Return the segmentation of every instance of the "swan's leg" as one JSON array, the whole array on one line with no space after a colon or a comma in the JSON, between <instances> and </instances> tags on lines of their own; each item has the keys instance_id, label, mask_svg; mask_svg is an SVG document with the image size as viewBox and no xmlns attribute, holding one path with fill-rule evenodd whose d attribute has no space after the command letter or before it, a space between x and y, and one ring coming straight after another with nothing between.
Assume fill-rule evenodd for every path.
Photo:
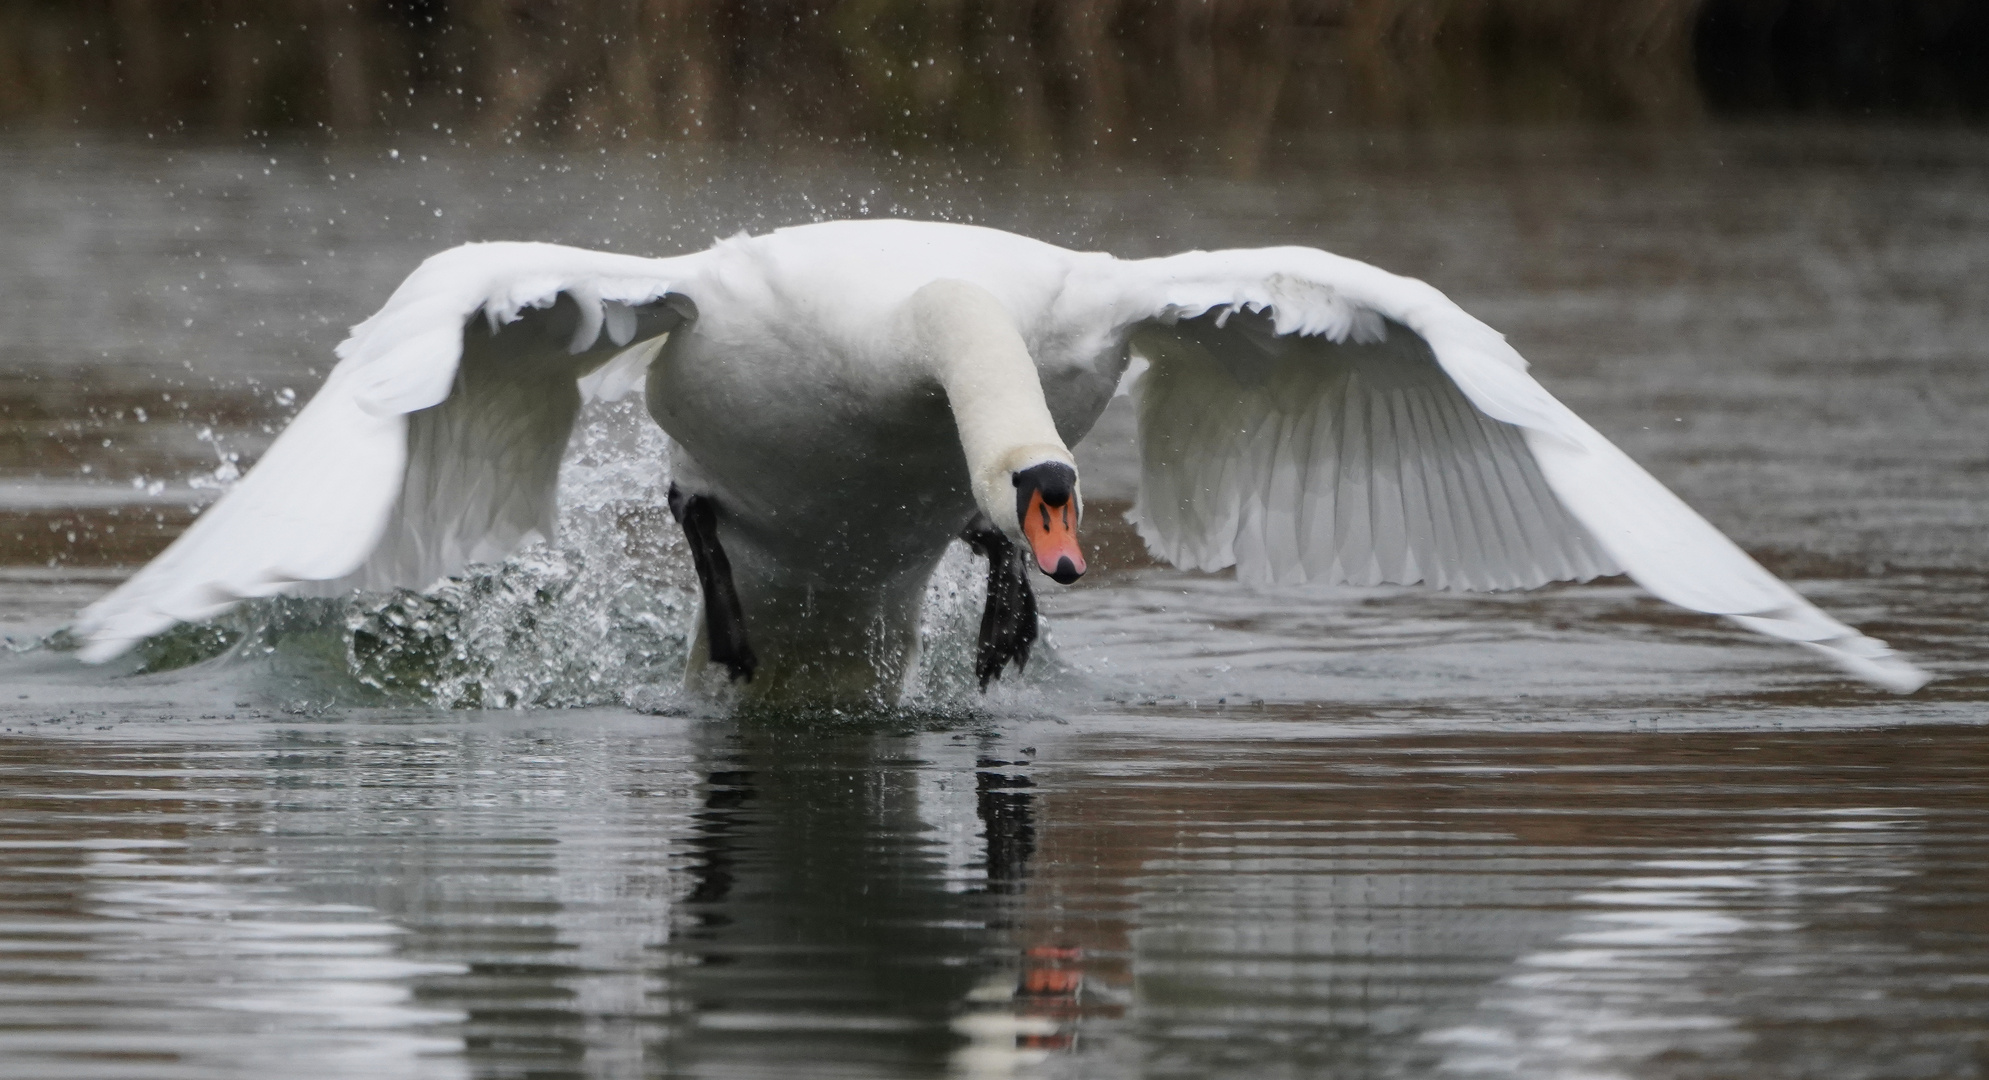
<instances>
[{"instance_id":1,"label":"swan's leg","mask_svg":"<svg viewBox=\"0 0 1989 1080\"><path fill-rule=\"evenodd\" d=\"M1019 670L1024 667L1038 632L1036 603L1027 576L1027 567L1021 549L983 516L977 516L962 532L961 537L976 552L988 558L987 598L980 629L976 658L976 674L983 692L1012 659Z\"/></svg>"},{"instance_id":2,"label":"swan's leg","mask_svg":"<svg viewBox=\"0 0 1989 1080\"><path fill-rule=\"evenodd\" d=\"M747 640L742 609L733 580L730 562L718 540L715 505L707 495L684 495L674 483L668 491L669 510L685 531L701 587L710 661L726 665L731 678L751 681L757 661Z\"/></svg>"}]
</instances>

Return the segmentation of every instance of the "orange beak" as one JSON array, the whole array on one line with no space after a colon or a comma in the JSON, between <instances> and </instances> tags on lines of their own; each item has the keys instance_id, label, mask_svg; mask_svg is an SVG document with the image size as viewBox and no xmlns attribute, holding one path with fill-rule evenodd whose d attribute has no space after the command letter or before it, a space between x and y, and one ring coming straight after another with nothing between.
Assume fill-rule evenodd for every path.
<instances>
[{"instance_id":1,"label":"orange beak","mask_svg":"<svg viewBox=\"0 0 1989 1080\"><path fill-rule=\"evenodd\" d=\"M1021 522L1025 537L1040 569L1061 584L1071 584L1085 572L1086 564L1078 543L1076 531L1076 499L1071 497L1058 506L1049 505L1039 490L1031 494Z\"/></svg>"}]
</instances>

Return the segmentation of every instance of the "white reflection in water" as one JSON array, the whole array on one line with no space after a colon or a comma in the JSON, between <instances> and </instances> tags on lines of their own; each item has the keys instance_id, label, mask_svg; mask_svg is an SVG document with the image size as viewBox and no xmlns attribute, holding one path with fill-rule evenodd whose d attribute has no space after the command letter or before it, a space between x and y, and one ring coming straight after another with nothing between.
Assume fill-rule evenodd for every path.
<instances>
[{"instance_id":1,"label":"white reflection in water","mask_svg":"<svg viewBox=\"0 0 1989 1080\"><path fill-rule=\"evenodd\" d=\"M917 773L917 813L924 825L923 838L927 851L937 864L941 887L948 893L960 894L985 889L988 881L988 839L980 811L977 775L974 769L978 748L930 736L920 741L920 755L932 764Z\"/></svg>"},{"instance_id":2,"label":"white reflection in water","mask_svg":"<svg viewBox=\"0 0 1989 1080\"><path fill-rule=\"evenodd\" d=\"M566 1007L582 1026L573 1036L585 1044L584 1071L597 1076L642 1076L646 1042L655 1037L656 1002L666 988L652 960L671 939L671 916L691 886L672 857L683 855L653 827L656 817L688 821L695 805L696 783L690 771L637 772L614 760L611 750L592 761L546 761L542 777L562 783L561 811L553 818L552 874L542 887L550 887L557 910L549 917L559 945L567 949L560 962L571 970L559 982L572 996ZM640 783L646 795L632 798L629 788Z\"/></svg>"},{"instance_id":3,"label":"white reflection in water","mask_svg":"<svg viewBox=\"0 0 1989 1080\"><path fill-rule=\"evenodd\" d=\"M685 865L705 774L689 758L683 723L636 717L629 726L579 733L489 716L481 727L349 746L318 764L338 774L356 773L364 782L326 787L320 808L333 820L376 818L383 802L399 801L399 812L378 825L382 835L355 842L323 822L300 832L288 851L293 873L331 863L339 873L317 875L326 886L370 874L417 883L396 900L432 952L472 959L464 980L429 980L429 992L468 1005L464 1031L474 1068L568 1068L598 1076L640 1076L669 1017L670 969L657 961L672 940L681 904L695 884ZM517 1018L536 1016L537 1029Z\"/></svg>"},{"instance_id":4,"label":"white reflection in water","mask_svg":"<svg viewBox=\"0 0 1989 1080\"><path fill-rule=\"evenodd\" d=\"M1637 1075L1663 1054L1713 1059L1739 1051L1755 1039L1735 1017L1736 978L1786 977L1800 974L1797 966L1761 961L1778 953L1790 959L1797 946L1785 937L1803 926L1787 918L1805 897L1880 890L1867 879L1911 873L1895 867L1849 866L1825 847L1852 831L1868 842L1872 830L1899 830L1905 823L1896 809L1826 811L1824 829L1757 834L1737 849L1639 863L1652 875L1618 878L1571 900L1603 908L1576 916L1582 928L1565 934L1552 947L1520 957L1469 1022L1429 1032L1422 1041L1446 1048L1443 1073L1550 1080L1613 1080ZM1840 875L1853 868L1862 883L1846 883ZM1907 835L1884 838L1904 847ZM1887 856L1897 862L1902 852L1894 847Z\"/></svg>"},{"instance_id":5,"label":"white reflection in water","mask_svg":"<svg viewBox=\"0 0 1989 1080\"><path fill-rule=\"evenodd\" d=\"M1023 1044L1029 1039L1055 1036L1060 1026L1054 1019L1022 1014L999 1004L995 1007L977 1009L963 1013L952 1021L951 1028L969 1041L955 1052L949 1062L951 1075L966 1080L994 1080L998 1078L1033 1075L1051 1056L1051 1050L1031 1048ZM1014 995L1013 980L997 980L990 983L985 992L974 999L1003 1002Z\"/></svg>"},{"instance_id":6,"label":"white reflection in water","mask_svg":"<svg viewBox=\"0 0 1989 1080\"><path fill-rule=\"evenodd\" d=\"M31 1024L10 1034L0 1076L69 1075L171 1077L225 1078L409 1075L440 1078L467 1075L455 1058L461 1041L432 1029L461 1021L461 1013L421 1007L412 1000L411 982L419 977L462 972L462 965L410 961L399 954L406 930L362 905L302 902L290 889L267 882L278 869L258 863L180 861L187 846L178 841L109 839L73 843L11 841L6 848L74 846L81 863L44 870L86 882L79 914L41 924L14 923L5 929L4 950L13 987L8 1000ZM113 1030L77 1020L96 1016L104 997L118 999L121 1021ZM97 976L77 980L76 953L89 956ZM45 978L28 984L31 966L46 966Z\"/></svg>"}]
</instances>

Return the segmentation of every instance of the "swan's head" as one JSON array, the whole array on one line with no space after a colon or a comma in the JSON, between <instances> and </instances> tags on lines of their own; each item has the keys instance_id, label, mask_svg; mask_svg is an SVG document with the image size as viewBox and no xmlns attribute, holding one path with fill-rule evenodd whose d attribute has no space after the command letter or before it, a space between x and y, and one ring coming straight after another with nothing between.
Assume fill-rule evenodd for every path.
<instances>
[{"instance_id":1,"label":"swan's head","mask_svg":"<svg viewBox=\"0 0 1989 1080\"><path fill-rule=\"evenodd\" d=\"M1041 571L1061 584L1072 584L1086 571L1086 563L1077 540L1077 528L1082 514L1075 467L1063 461L1055 460L1030 465L1010 473L1014 494L1014 510L1020 534Z\"/></svg>"}]
</instances>

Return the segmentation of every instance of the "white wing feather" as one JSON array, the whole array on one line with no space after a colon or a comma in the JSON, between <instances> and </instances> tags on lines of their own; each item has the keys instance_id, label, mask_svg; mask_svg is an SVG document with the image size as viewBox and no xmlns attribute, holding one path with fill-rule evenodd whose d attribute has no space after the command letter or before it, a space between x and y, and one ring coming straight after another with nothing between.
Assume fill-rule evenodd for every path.
<instances>
[{"instance_id":1,"label":"white wing feather","mask_svg":"<svg viewBox=\"0 0 1989 1080\"><path fill-rule=\"evenodd\" d=\"M1621 571L1671 604L1727 617L1751 630L1808 646L1861 678L1902 693L1919 688L1929 677L1885 646L1824 614L1776 578L1537 383L1505 339L1425 284L1312 249L1282 248L1182 255L1121 265L1117 320L1150 367L1133 386L1140 413L1143 473L1136 518L1151 548L1177 565L1208 570L1235 565L1241 578L1267 582L1415 583L1474 589L1524 587Z\"/></svg>"},{"instance_id":2,"label":"white wing feather","mask_svg":"<svg viewBox=\"0 0 1989 1080\"><path fill-rule=\"evenodd\" d=\"M656 305L690 269L685 259L652 260L544 244L470 244L429 258L336 350L340 360L321 389L245 477L148 566L81 613L73 629L83 640L82 659L101 662L175 623L213 617L241 600L287 592L327 592L355 586L425 585L471 561L502 558L536 533L550 535L556 470L580 399L574 380L609 357L602 332L624 357L641 326L635 308ZM497 332L529 309L553 309L563 296L570 302L573 327L560 342L509 341ZM489 347L470 351L483 362L463 364L467 324L479 310L486 315ZM615 389L625 390L631 372L617 370Z\"/></svg>"},{"instance_id":3,"label":"white wing feather","mask_svg":"<svg viewBox=\"0 0 1989 1080\"><path fill-rule=\"evenodd\" d=\"M1461 589L1522 588L1616 572L1610 560L1555 497L1517 429L1482 415L1436 365L1423 341L1396 323L1385 339L1335 343L1325 338L1275 337L1262 317L1241 313L1140 329L1132 345L1151 365L1135 386L1142 434L1143 482L1137 517L1147 542L1179 565L1203 570L1237 565L1241 579L1262 583L1430 584Z\"/></svg>"}]
</instances>

